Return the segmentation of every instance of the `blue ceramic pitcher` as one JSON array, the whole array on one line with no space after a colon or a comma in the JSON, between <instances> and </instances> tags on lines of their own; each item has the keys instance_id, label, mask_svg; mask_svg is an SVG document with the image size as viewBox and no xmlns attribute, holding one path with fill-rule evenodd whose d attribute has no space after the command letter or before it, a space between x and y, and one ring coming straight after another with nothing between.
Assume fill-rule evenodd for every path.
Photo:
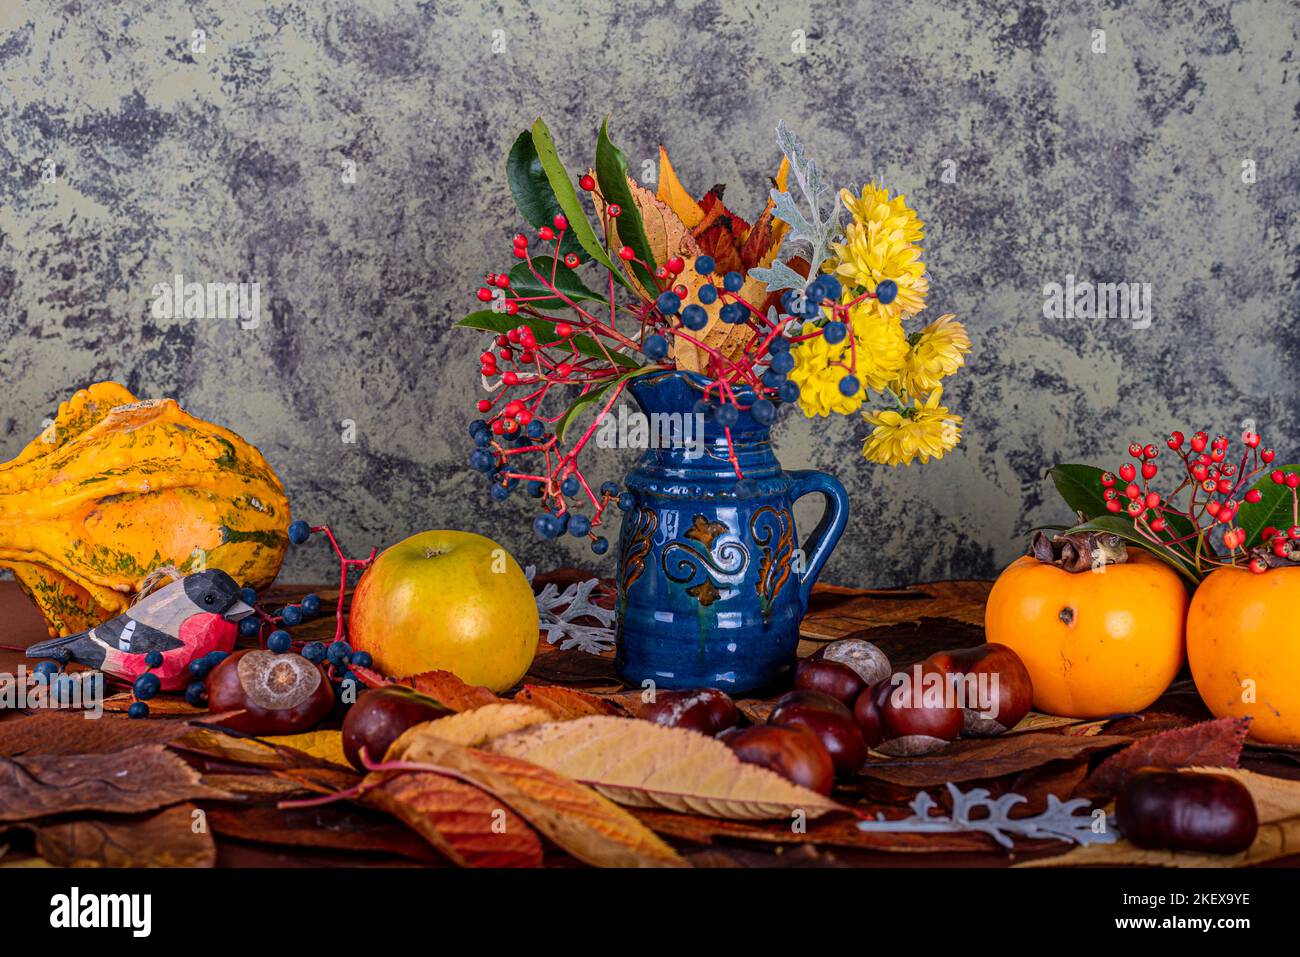
<instances>
[{"instance_id":1,"label":"blue ceramic pitcher","mask_svg":"<svg viewBox=\"0 0 1300 957\"><path fill-rule=\"evenodd\" d=\"M732 448L746 481L737 482L723 428L706 418L701 442L679 441L695 437L680 427L667 447L649 448L624 482L635 503L623 516L616 572L618 603L616 666L624 681L637 686L650 679L659 688L677 689L712 686L734 693L770 686L793 670L801 618L807 609L812 586L845 529L849 506L846 492L835 478L819 471L783 471L770 445L769 428L743 411L731 430ZM629 388L650 423L650 435L664 436L663 423L684 423L702 395L707 379L691 373L664 371L630 380ZM801 549L793 521L793 502L809 493L821 493L827 506L819 523ZM748 407L754 396L737 390L739 403Z\"/></svg>"}]
</instances>

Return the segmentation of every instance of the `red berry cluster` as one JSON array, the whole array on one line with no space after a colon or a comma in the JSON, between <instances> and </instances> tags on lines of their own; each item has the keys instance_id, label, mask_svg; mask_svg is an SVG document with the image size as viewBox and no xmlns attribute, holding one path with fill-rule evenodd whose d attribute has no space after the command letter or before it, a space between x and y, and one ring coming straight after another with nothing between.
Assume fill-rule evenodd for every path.
<instances>
[{"instance_id":1,"label":"red berry cluster","mask_svg":"<svg viewBox=\"0 0 1300 957\"><path fill-rule=\"evenodd\" d=\"M1212 439L1205 431L1198 431L1188 440L1181 432L1173 431L1165 444L1178 458L1180 484L1167 497L1152 489L1149 484L1161 471L1156 461L1161 451L1153 444L1131 443L1128 451L1134 462L1123 464L1116 473L1104 472L1100 478L1107 511L1130 516L1138 533L1153 547L1177 559L1180 564L1200 572L1206 568L1246 562L1253 571L1264 573L1270 566L1266 552L1280 559L1293 560L1290 542L1300 540L1300 517L1296 491L1300 486L1300 474L1275 468L1270 475L1271 481L1292 491L1292 525L1283 532L1270 526L1262 530L1259 542L1247 542L1247 530L1236 523L1242 504L1256 505L1263 499L1261 476L1276 457L1274 449L1261 447L1261 436L1249 430L1242 435L1243 452L1237 461L1230 460L1230 440L1221 434ZM1178 495L1186 494L1181 508L1172 504Z\"/></svg>"}]
</instances>

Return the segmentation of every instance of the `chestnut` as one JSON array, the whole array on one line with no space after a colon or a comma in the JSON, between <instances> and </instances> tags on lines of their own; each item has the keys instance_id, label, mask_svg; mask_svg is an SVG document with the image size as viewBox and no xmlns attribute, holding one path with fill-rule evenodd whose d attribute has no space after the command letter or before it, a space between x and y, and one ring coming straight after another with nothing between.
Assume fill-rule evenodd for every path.
<instances>
[{"instance_id":1,"label":"chestnut","mask_svg":"<svg viewBox=\"0 0 1300 957\"><path fill-rule=\"evenodd\" d=\"M1238 853L1253 845L1258 829L1257 811L1249 790L1237 780L1223 775L1178 772L1153 768L1141 768L1128 777L1116 800L1116 821L1124 836L1139 847L1223 854Z\"/></svg>"},{"instance_id":2,"label":"chestnut","mask_svg":"<svg viewBox=\"0 0 1300 957\"><path fill-rule=\"evenodd\" d=\"M834 783L834 766L830 755L817 736L805 728L773 726L769 724L740 730L733 729L720 736L741 761L765 767L795 784L824 795L829 795Z\"/></svg>"},{"instance_id":3,"label":"chestnut","mask_svg":"<svg viewBox=\"0 0 1300 957\"><path fill-rule=\"evenodd\" d=\"M737 708L731 698L723 691L711 687L685 691L657 691L654 702L641 709L640 717L662 725L685 728L712 736L736 725L739 719Z\"/></svg>"},{"instance_id":4,"label":"chestnut","mask_svg":"<svg viewBox=\"0 0 1300 957\"><path fill-rule=\"evenodd\" d=\"M817 691L795 690L779 699L768 720L768 724L783 727L803 727L815 734L830 755L836 772L840 774L850 774L858 770L866 760L867 750L865 740L848 707L834 697Z\"/></svg>"},{"instance_id":5,"label":"chestnut","mask_svg":"<svg viewBox=\"0 0 1300 957\"><path fill-rule=\"evenodd\" d=\"M926 661L927 665L957 679L956 686L960 691L959 699L964 706L964 733L977 736L988 736L1002 734L1017 725L1031 709L1033 690L1030 675L1018 655L1009 647L996 643L986 643L978 646L934 653Z\"/></svg>"},{"instance_id":6,"label":"chestnut","mask_svg":"<svg viewBox=\"0 0 1300 957\"><path fill-rule=\"evenodd\" d=\"M347 761L360 771L367 770L360 756L363 747L370 762L378 762L384 759L390 745L410 727L454 713L434 699L405 686L393 685L363 692L349 710L342 726L342 746Z\"/></svg>"},{"instance_id":7,"label":"chestnut","mask_svg":"<svg viewBox=\"0 0 1300 957\"><path fill-rule=\"evenodd\" d=\"M800 662L796 670L794 685L796 689L818 692L828 695L846 705L851 706L861 692L866 688L867 684L857 672L847 665L824 659L816 659L809 657Z\"/></svg>"},{"instance_id":8,"label":"chestnut","mask_svg":"<svg viewBox=\"0 0 1300 957\"><path fill-rule=\"evenodd\" d=\"M916 665L911 672L900 672L864 691L854 704L854 716L868 746L890 756L917 756L942 749L959 736L965 723L963 709L953 700L943 674L933 668Z\"/></svg>"},{"instance_id":9,"label":"chestnut","mask_svg":"<svg viewBox=\"0 0 1300 957\"><path fill-rule=\"evenodd\" d=\"M888 658L876 645L864 639L847 638L830 642L817 649L807 660L822 660L847 666L856 672L862 679L865 685L873 685L889 677L893 670Z\"/></svg>"},{"instance_id":10,"label":"chestnut","mask_svg":"<svg viewBox=\"0 0 1300 957\"><path fill-rule=\"evenodd\" d=\"M274 735L298 733L308 730L330 715L335 705L334 691L323 668L296 654L278 654L267 650L254 649L237 652L227 657L210 672L206 680L209 711L213 714L240 711L218 722L224 727L252 735Z\"/></svg>"}]
</instances>

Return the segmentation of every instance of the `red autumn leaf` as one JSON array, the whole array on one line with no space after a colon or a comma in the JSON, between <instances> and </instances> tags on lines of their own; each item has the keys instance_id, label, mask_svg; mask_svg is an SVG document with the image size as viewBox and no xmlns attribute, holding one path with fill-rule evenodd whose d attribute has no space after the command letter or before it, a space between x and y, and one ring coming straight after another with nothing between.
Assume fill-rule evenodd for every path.
<instances>
[{"instance_id":1,"label":"red autumn leaf","mask_svg":"<svg viewBox=\"0 0 1300 957\"><path fill-rule=\"evenodd\" d=\"M543 710L558 720L567 720L594 715L626 716L627 712L616 701L574 689L557 686L526 685L514 698L515 703L530 705Z\"/></svg>"},{"instance_id":2,"label":"red autumn leaf","mask_svg":"<svg viewBox=\"0 0 1300 957\"><path fill-rule=\"evenodd\" d=\"M1118 793L1130 773L1140 767L1156 767L1170 769L1195 766L1236 768L1249 730L1250 719L1222 718L1141 738L1100 764L1079 789L1082 796L1106 796Z\"/></svg>"},{"instance_id":3,"label":"red autumn leaf","mask_svg":"<svg viewBox=\"0 0 1300 957\"><path fill-rule=\"evenodd\" d=\"M449 671L435 670L411 676L390 679L371 669L359 666L350 666L352 670L366 687L375 688L391 684L397 684L409 687L433 698L453 711L466 711L500 700L493 692L484 687L470 685Z\"/></svg>"}]
</instances>

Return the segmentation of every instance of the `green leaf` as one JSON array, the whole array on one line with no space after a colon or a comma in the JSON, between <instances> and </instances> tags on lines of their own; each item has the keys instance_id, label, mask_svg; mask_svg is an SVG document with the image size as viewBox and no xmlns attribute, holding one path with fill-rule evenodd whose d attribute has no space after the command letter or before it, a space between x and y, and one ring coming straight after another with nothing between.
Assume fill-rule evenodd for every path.
<instances>
[{"instance_id":1,"label":"green leaf","mask_svg":"<svg viewBox=\"0 0 1300 957\"><path fill-rule=\"evenodd\" d=\"M640 375L661 370L658 366L645 366L624 373L600 385L577 397L557 422L555 432L560 442L564 441L568 429L579 413L591 405L601 400L609 391L620 383Z\"/></svg>"},{"instance_id":2,"label":"green leaf","mask_svg":"<svg viewBox=\"0 0 1300 957\"><path fill-rule=\"evenodd\" d=\"M1129 543L1142 548L1168 565L1194 587L1201 580L1193 565L1182 560L1165 549L1153 549L1150 542L1139 534L1131 521L1125 515L1105 514L1071 528L1067 534L1086 532L1112 533Z\"/></svg>"},{"instance_id":3,"label":"green leaf","mask_svg":"<svg viewBox=\"0 0 1300 957\"><path fill-rule=\"evenodd\" d=\"M524 130L515 141L507 157L507 177L512 194L523 217L533 227L551 226L556 215L563 211L544 169L535 147L531 131ZM560 246L560 256L575 253L584 261L590 258L576 237L576 230L571 228L565 234ZM569 216L571 226L574 219Z\"/></svg>"},{"instance_id":4,"label":"green leaf","mask_svg":"<svg viewBox=\"0 0 1300 957\"><path fill-rule=\"evenodd\" d=\"M1134 534L1132 518L1125 513L1112 513L1107 510L1103 494L1104 488L1101 483L1102 469L1082 464L1060 464L1050 469L1049 474L1061 496L1073 512L1082 512L1087 520L1103 518L1123 524ZM1180 515L1165 513L1166 528L1174 537L1183 538L1196 531L1190 520ZM1214 556L1208 542L1203 547L1203 551L1209 558ZM1139 543L1150 545L1139 534ZM1121 486L1121 480L1117 480L1117 487Z\"/></svg>"},{"instance_id":5,"label":"green leaf","mask_svg":"<svg viewBox=\"0 0 1300 957\"><path fill-rule=\"evenodd\" d=\"M468 315L457 322L457 326L482 330L502 334L522 324L532 329L534 334L548 341L554 334L554 324L539 319L514 316L489 310L481 310ZM575 335L570 340L581 354L605 360L608 355L593 338L583 335ZM634 358L610 350L608 356L618 366L634 370L641 368Z\"/></svg>"},{"instance_id":6,"label":"green leaf","mask_svg":"<svg viewBox=\"0 0 1300 957\"><path fill-rule=\"evenodd\" d=\"M1263 474L1252 487L1260 492L1262 497L1258 503L1242 502L1237 514L1236 524L1246 532L1245 547L1250 548L1262 542L1261 531L1268 526L1284 530L1295 524L1292 492L1286 486L1274 484L1268 474ZM1274 466L1286 471L1300 471L1300 465Z\"/></svg>"},{"instance_id":7,"label":"green leaf","mask_svg":"<svg viewBox=\"0 0 1300 957\"><path fill-rule=\"evenodd\" d=\"M629 263L642 285L648 292L657 289L653 274L657 264L645 234L643 222L629 185L626 159L622 153L608 138L608 117L599 130L596 159L597 179L606 202L620 205L622 211L617 220L617 233L621 242L631 248L641 260L649 264L649 269L639 263Z\"/></svg>"},{"instance_id":8,"label":"green leaf","mask_svg":"<svg viewBox=\"0 0 1300 957\"><path fill-rule=\"evenodd\" d=\"M1062 498L1073 512L1082 513L1088 519L1110 514L1106 508L1101 481L1103 470L1088 465L1076 464L1058 464L1049 470L1049 474Z\"/></svg>"},{"instance_id":9,"label":"green leaf","mask_svg":"<svg viewBox=\"0 0 1300 957\"><path fill-rule=\"evenodd\" d=\"M591 301L602 303L608 308L608 302L605 297L587 288L577 274L562 263L556 264L553 257L539 257L532 260L536 271L549 280L554 268L554 287L574 302ZM547 298L530 301L529 305L538 309L551 310L568 308L569 304L552 294L550 290L530 269L528 262L520 262L510 270L511 288L521 296L547 296Z\"/></svg>"},{"instance_id":10,"label":"green leaf","mask_svg":"<svg viewBox=\"0 0 1300 957\"><path fill-rule=\"evenodd\" d=\"M596 261L611 271L617 280L628 289L633 288L630 282L619 268L612 261L594 231L579 200L570 177L559 158L549 130L543 120L539 119L534 122L531 135L534 148L552 190L561 210L569 220L569 226L581 247Z\"/></svg>"}]
</instances>

